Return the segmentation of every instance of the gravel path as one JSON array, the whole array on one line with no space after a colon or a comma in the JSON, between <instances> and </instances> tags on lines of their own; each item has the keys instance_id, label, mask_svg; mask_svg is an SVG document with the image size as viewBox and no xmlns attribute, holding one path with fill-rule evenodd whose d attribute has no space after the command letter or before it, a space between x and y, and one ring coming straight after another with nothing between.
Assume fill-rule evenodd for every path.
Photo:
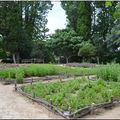
<instances>
[{"instance_id":1,"label":"gravel path","mask_svg":"<svg viewBox=\"0 0 120 120\"><path fill-rule=\"evenodd\" d=\"M62 117L55 115L47 110L42 106L37 104L38 103L35 103L24 97L14 91L14 86L12 85L2 85L0 82L0 119L6 118L9 119L54 119L52 118L57 119L57 118L61 119Z\"/></svg>"}]
</instances>

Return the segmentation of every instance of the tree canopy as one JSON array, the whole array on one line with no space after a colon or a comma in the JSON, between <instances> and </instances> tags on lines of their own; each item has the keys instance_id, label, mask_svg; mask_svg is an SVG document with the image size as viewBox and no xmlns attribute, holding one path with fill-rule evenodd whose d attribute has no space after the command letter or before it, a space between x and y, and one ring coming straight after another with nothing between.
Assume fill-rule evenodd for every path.
<instances>
[{"instance_id":1,"label":"tree canopy","mask_svg":"<svg viewBox=\"0 0 120 120\"><path fill-rule=\"evenodd\" d=\"M38 58L43 59L47 62L56 62L56 61L60 62L60 59L64 59L67 62L77 59L77 61L81 61L81 59L88 61L90 59L94 58L94 62L102 63L106 63L115 60L120 63L119 57L120 55L120 42L119 38L120 32L119 28L120 26L120 5L119 1L61 1L61 7L64 9L67 16L67 23L66 28L62 29L57 29L54 34L49 35L46 33L50 30L47 27L48 18L47 17L48 13L52 8L53 4L49 1L0 1L0 58L9 57L13 57L14 63L19 62L20 59L29 58ZM54 20L53 23L54 25Z\"/></svg>"}]
</instances>

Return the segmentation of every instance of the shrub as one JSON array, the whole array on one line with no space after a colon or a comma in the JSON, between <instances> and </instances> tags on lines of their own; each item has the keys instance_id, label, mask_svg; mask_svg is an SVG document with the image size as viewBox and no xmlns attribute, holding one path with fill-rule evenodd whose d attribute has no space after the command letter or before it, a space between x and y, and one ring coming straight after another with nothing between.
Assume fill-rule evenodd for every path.
<instances>
[{"instance_id":1,"label":"shrub","mask_svg":"<svg viewBox=\"0 0 120 120\"><path fill-rule=\"evenodd\" d=\"M15 77L18 83L23 83L24 73L24 71L17 71L15 75Z\"/></svg>"},{"instance_id":2,"label":"shrub","mask_svg":"<svg viewBox=\"0 0 120 120\"><path fill-rule=\"evenodd\" d=\"M120 65L118 64L117 64L111 63L113 64L109 64L105 66L101 67L99 67L99 69L97 71L97 77L100 78L101 78L106 81L115 81L115 82L119 81L120 75L119 76L120 72Z\"/></svg>"},{"instance_id":3,"label":"shrub","mask_svg":"<svg viewBox=\"0 0 120 120\"><path fill-rule=\"evenodd\" d=\"M115 98L120 96L120 84L116 82L109 82L109 84L107 84L104 80L100 79L94 82L86 80L83 81L82 79L76 79L78 80L74 80L65 82L61 82L57 81L58 82L48 83L47 85L40 82L41 83L34 84L34 90L36 97L40 97L49 102L52 100L52 104L58 107L63 110L67 111L70 106L72 111L73 112L74 112L79 109L84 107L92 105L93 103L96 104L108 102L110 102L112 97L114 97ZM21 88L27 93L33 95L32 88L31 84L27 86L25 86Z\"/></svg>"}]
</instances>

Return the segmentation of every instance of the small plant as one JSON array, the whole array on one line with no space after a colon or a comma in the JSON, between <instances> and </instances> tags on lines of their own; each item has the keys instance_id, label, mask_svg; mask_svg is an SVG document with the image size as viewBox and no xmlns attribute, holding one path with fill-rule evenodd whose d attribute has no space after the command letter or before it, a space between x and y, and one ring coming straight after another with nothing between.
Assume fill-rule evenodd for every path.
<instances>
[{"instance_id":1,"label":"small plant","mask_svg":"<svg viewBox=\"0 0 120 120\"><path fill-rule=\"evenodd\" d=\"M118 64L109 64L105 66L99 68L96 73L97 73L97 77L100 78L101 78L106 81L112 81L116 82L119 81L120 67L120 65Z\"/></svg>"},{"instance_id":2,"label":"small plant","mask_svg":"<svg viewBox=\"0 0 120 120\"><path fill-rule=\"evenodd\" d=\"M104 80L100 79L94 82L88 80L76 79L75 80L71 80L66 82L62 82L62 83L58 81L57 82L49 83L47 85L40 82L34 85L34 91L36 96L41 98L49 102L51 102L51 98L52 99L52 103L55 107L56 106L65 111L67 111L69 107L71 107L71 111L73 112L84 107L92 105L93 103L96 104L102 103L109 102L111 101L111 97L119 97L120 95L120 84L119 84L115 82L109 82L109 84L107 84ZM27 85L29 86L25 86L23 90L27 93L32 95L32 89L31 85Z\"/></svg>"},{"instance_id":3,"label":"small plant","mask_svg":"<svg viewBox=\"0 0 120 120\"><path fill-rule=\"evenodd\" d=\"M15 75L15 77L18 83L23 83L24 73L23 71L19 72L21 71L17 71Z\"/></svg>"},{"instance_id":4,"label":"small plant","mask_svg":"<svg viewBox=\"0 0 120 120\"><path fill-rule=\"evenodd\" d=\"M42 77L40 76L55 75L62 75L75 76L86 75L95 74L96 70L96 68L80 68L78 67L74 68L62 66L59 66L47 64L32 64L30 65L17 68L17 70L16 72L16 68L9 68L2 70L0 70L0 77L5 78L5 79L10 77L11 78L15 79L16 78L20 81L23 79L21 78L34 76L38 76Z\"/></svg>"}]
</instances>

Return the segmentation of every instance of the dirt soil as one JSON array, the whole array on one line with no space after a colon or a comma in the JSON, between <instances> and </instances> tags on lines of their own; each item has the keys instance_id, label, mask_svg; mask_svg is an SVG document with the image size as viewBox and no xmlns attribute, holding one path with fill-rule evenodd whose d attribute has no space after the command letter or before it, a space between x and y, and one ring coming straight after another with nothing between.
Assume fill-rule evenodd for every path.
<instances>
[{"instance_id":1,"label":"dirt soil","mask_svg":"<svg viewBox=\"0 0 120 120\"><path fill-rule=\"evenodd\" d=\"M92 115L88 115L83 117L85 120L85 118L88 119L120 119L120 105L119 105L115 107L114 108L105 110L105 109L96 113L97 114Z\"/></svg>"},{"instance_id":2,"label":"dirt soil","mask_svg":"<svg viewBox=\"0 0 120 120\"><path fill-rule=\"evenodd\" d=\"M37 104L38 103L33 102L30 100L15 92L14 90L14 86L12 85L2 85L0 82L0 119L54 119L52 118L57 119L57 118L61 119L63 118L48 111L48 110L42 106Z\"/></svg>"}]
</instances>

